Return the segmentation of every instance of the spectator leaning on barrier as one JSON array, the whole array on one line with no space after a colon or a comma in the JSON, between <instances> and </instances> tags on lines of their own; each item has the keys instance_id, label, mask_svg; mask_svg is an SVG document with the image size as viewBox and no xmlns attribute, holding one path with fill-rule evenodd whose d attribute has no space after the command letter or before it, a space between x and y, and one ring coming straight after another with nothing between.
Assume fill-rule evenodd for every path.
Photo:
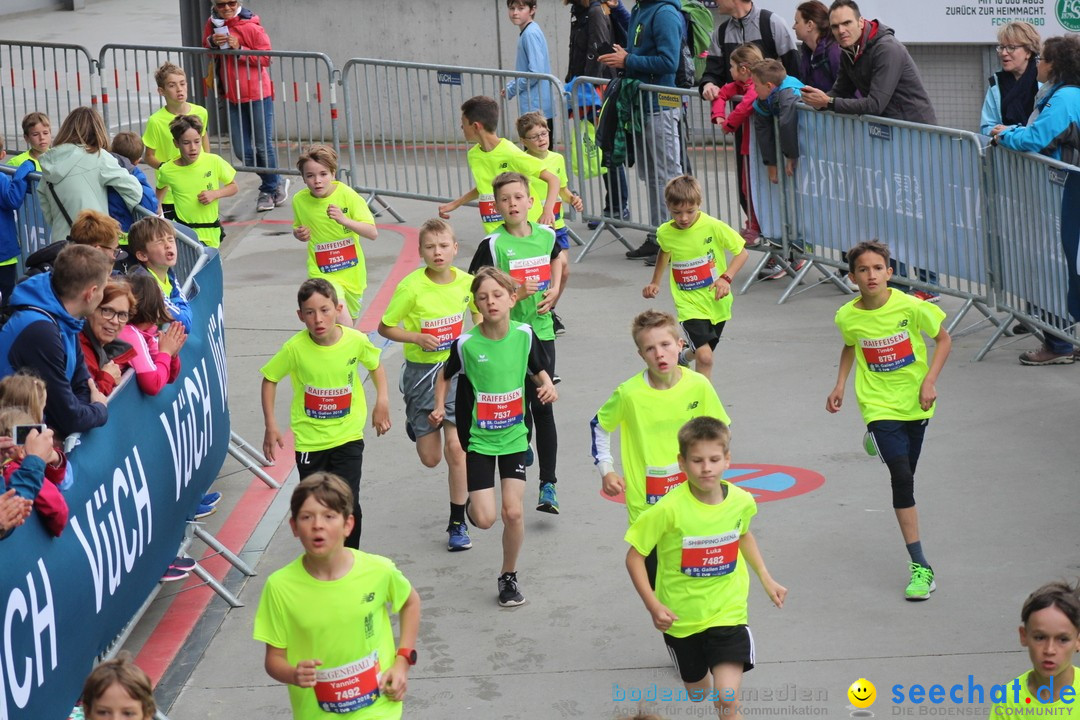
<instances>
[{"instance_id":1,"label":"spectator leaning on barrier","mask_svg":"<svg viewBox=\"0 0 1080 720\"><path fill-rule=\"evenodd\" d=\"M790 32L780 16L757 6L749 0L717 0L716 5L719 11L730 16L728 20L720 24L716 30L699 86L699 90L703 98L710 101L714 99L721 86L731 81L729 66L731 53L742 44L753 43L759 46L765 59L779 59L789 74L798 76L799 64L799 55Z\"/></svg>"},{"instance_id":2,"label":"spectator leaning on barrier","mask_svg":"<svg viewBox=\"0 0 1080 720\"><path fill-rule=\"evenodd\" d=\"M234 155L248 167L277 168L274 126L274 90L268 69L271 59L265 55L217 56L219 87L223 87L229 113L229 126ZM214 9L204 28L204 47L264 51L272 50L270 40L258 16L235 0L214 0ZM275 173L259 173L261 180L256 209L259 213L284 205L288 196L289 180Z\"/></svg>"},{"instance_id":3,"label":"spectator leaning on barrier","mask_svg":"<svg viewBox=\"0 0 1080 720\"><path fill-rule=\"evenodd\" d=\"M1034 109L1037 94L1041 85L1036 78L1038 60L1041 49L1041 39L1033 26L1025 22L1010 22L998 31L997 53L1001 60L1002 70L989 78L989 85L981 111L980 132L987 135L997 134L1009 126L1024 125Z\"/></svg>"},{"instance_id":4,"label":"spectator leaning on barrier","mask_svg":"<svg viewBox=\"0 0 1080 720\"><path fill-rule=\"evenodd\" d=\"M133 315L136 304L130 285L124 281L108 281L101 302L88 318L79 336L80 343L88 371L103 394L110 395L120 380L123 370L135 356L135 349L118 336Z\"/></svg>"},{"instance_id":5,"label":"spectator leaning on barrier","mask_svg":"<svg viewBox=\"0 0 1080 720\"><path fill-rule=\"evenodd\" d=\"M1043 54L1038 66L1038 80L1051 88L1035 103L1037 115L1028 126L1017 126L1006 129L995 136L995 141L1010 149L1023 152L1037 152L1074 165L1080 164L1080 37L1071 35L1047 39L1044 45ZM1069 199L1077 197L1080 178L1077 173L1067 173L1060 229L1068 277L1067 306L1072 319L1080 320L1080 268L1078 264L1078 245L1080 241L1080 209ZM1047 335L1041 347L1021 354L1020 363L1027 365L1073 364L1078 354L1071 343Z\"/></svg>"},{"instance_id":6,"label":"spectator leaning on barrier","mask_svg":"<svg viewBox=\"0 0 1080 720\"><path fill-rule=\"evenodd\" d=\"M628 34L630 49L614 44L614 52L600 56L598 60L607 67L623 70L624 79L655 85L674 87L676 69L681 58L681 43L686 30L679 0L640 0L632 12ZM643 98L634 98L633 114L644 108L640 131L635 134L635 153L639 167L639 177L646 182L649 212L649 225L656 228L666 219L663 195L668 180L683 174L681 141L679 135L681 107L661 108L654 93ZM648 233L645 242L638 248L625 254L630 259L654 259L659 251L654 230Z\"/></svg>"},{"instance_id":7,"label":"spectator leaning on barrier","mask_svg":"<svg viewBox=\"0 0 1080 720\"><path fill-rule=\"evenodd\" d=\"M0 302L6 302L18 278L18 261L21 255L21 249L15 215L15 211L22 207L27 191L26 176L35 170L34 162L28 159L19 166L13 176L0 172ZM0 163L4 160L6 153L0 136Z\"/></svg>"},{"instance_id":8,"label":"spectator leaning on barrier","mask_svg":"<svg viewBox=\"0 0 1080 720\"><path fill-rule=\"evenodd\" d=\"M841 62L841 49L832 34L829 24L829 15L827 6L819 0L809 0L800 4L796 9L793 28L797 39L801 44L799 48L799 69L796 75L805 85L821 88L832 88L839 73Z\"/></svg>"},{"instance_id":9,"label":"spectator leaning on barrier","mask_svg":"<svg viewBox=\"0 0 1080 720\"><path fill-rule=\"evenodd\" d=\"M138 179L122 166L108 151L109 141L101 116L92 108L80 107L75 109L65 118L55 139L55 144L40 157L42 177L37 190L43 214L55 238L63 238L69 234L73 219L83 208L108 213L107 188L117 191L127 209L141 204L143 189Z\"/></svg>"},{"instance_id":10,"label":"spectator leaning on barrier","mask_svg":"<svg viewBox=\"0 0 1080 720\"><path fill-rule=\"evenodd\" d=\"M105 397L90 378L79 345L78 334L87 318L100 303L112 266L112 261L97 249L72 244L61 251L51 272L36 275L19 284L12 295L10 303L16 310L0 331L0 376L6 376L24 368L30 369L45 381L47 389L45 420L61 437L103 425L107 419Z\"/></svg>"},{"instance_id":11,"label":"spectator leaning on barrier","mask_svg":"<svg viewBox=\"0 0 1080 720\"><path fill-rule=\"evenodd\" d=\"M803 102L817 109L828 109L842 114L871 115L924 124L936 124L936 117L928 95L922 83L918 69L904 45L896 39L893 30L876 20L867 20L861 17L858 6L854 0L835 0L830 8L829 17L833 33L843 52L840 73L831 90L807 87L802 92Z\"/></svg>"}]
</instances>

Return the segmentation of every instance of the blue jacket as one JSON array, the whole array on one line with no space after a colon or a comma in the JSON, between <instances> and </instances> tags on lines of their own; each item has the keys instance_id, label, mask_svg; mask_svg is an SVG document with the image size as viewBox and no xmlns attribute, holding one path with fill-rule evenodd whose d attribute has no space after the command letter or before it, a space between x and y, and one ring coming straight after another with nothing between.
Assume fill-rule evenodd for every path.
<instances>
[{"instance_id":1,"label":"blue jacket","mask_svg":"<svg viewBox=\"0 0 1080 720\"><path fill-rule=\"evenodd\" d=\"M761 156L765 165L776 165L778 161L776 153L776 141L773 118L779 118L781 151L785 157L792 159L799 158L798 133L798 116L797 105L804 83L789 74L766 98L758 98L753 105L755 112L754 120L756 137Z\"/></svg>"},{"instance_id":2,"label":"blue jacket","mask_svg":"<svg viewBox=\"0 0 1080 720\"><path fill-rule=\"evenodd\" d=\"M17 310L0 331L0 377L8 376L22 368L30 368L47 384L47 396L44 421L61 437L105 424L108 410L104 404L90 402L89 376L78 340L84 321L69 314L51 286L52 272L35 275L16 286L10 298L10 305L30 305L46 311L49 316L35 310Z\"/></svg>"},{"instance_id":3,"label":"blue jacket","mask_svg":"<svg viewBox=\"0 0 1080 720\"><path fill-rule=\"evenodd\" d=\"M13 176L0 172L0 261L5 261L22 256L15 217L15 211L22 207L27 190L26 175L36 170L33 161L28 160L19 166Z\"/></svg>"},{"instance_id":4,"label":"blue jacket","mask_svg":"<svg viewBox=\"0 0 1080 720\"><path fill-rule=\"evenodd\" d=\"M1036 109L1039 114L1031 124L1026 126L1016 126L1002 132L997 139L1001 145L1016 151L1040 153L1061 161L1075 165L1080 164L1080 87L1068 85L1058 85L1037 102Z\"/></svg>"},{"instance_id":5,"label":"blue jacket","mask_svg":"<svg viewBox=\"0 0 1080 720\"><path fill-rule=\"evenodd\" d=\"M122 166L139 181L142 188L142 197L138 205L155 214L158 210L158 203L155 190L148 180L143 171L137 166L132 165L128 159L114 153L113 155ZM122 231L126 233L135 220L125 201L116 190L107 187L108 214L120 223Z\"/></svg>"},{"instance_id":6,"label":"blue jacket","mask_svg":"<svg viewBox=\"0 0 1080 720\"><path fill-rule=\"evenodd\" d=\"M546 37L536 22L529 22L519 34L515 68L516 72L522 72L552 74ZM523 78L509 80L506 89L507 100L519 95L519 115L538 110L547 118L553 118L552 84L545 80L527 80Z\"/></svg>"},{"instance_id":7,"label":"blue jacket","mask_svg":"<svg viewBox=\"0 0 1080 720\"><path fill-rule=\"evenodd\" d=\"M629 54L625 61L625 77L649 84L674 87L675 73L681 59L681 44L686 31L680 0L641 0L632 11L628 36L629 45L626 49ZM654 94L653 103L656 107L656 98Z\"/></svg>"}]
</instances>

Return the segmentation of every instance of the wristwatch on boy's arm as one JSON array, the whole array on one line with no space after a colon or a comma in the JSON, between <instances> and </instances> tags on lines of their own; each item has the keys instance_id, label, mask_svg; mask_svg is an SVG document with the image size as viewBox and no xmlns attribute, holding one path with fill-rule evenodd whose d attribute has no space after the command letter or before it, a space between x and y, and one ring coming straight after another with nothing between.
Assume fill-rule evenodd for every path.
<instances>
[{"instance_id":1,"label":"wristwatch on boy's arm","mask_svg":"<svg viewBox=\"0 0 1080 720\"><path fill-rule=\"evenodd\" d=\"M410 666L415 666L417 661L417 653L415 649L401 647L396 654L406 660Z\"/></svg>"}]
</instances>

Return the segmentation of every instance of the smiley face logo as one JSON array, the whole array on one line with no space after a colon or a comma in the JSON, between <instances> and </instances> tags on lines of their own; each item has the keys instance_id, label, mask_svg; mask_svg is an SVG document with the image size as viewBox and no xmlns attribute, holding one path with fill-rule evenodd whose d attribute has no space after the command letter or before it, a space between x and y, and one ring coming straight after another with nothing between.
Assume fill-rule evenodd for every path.
<instances>
[{"instance_id":1,"label":"smiley face logo","mask_svg":"<svg viewBox=\"0 0 1080 720\"><path fill-rule=\"evenodd\" d=\"M864 678L860 678L848 688L847 694L850 701L856 708L864 709L870 707L874 702L876 698L876 688L870 681Z\"/></svg>"}]
</instances>

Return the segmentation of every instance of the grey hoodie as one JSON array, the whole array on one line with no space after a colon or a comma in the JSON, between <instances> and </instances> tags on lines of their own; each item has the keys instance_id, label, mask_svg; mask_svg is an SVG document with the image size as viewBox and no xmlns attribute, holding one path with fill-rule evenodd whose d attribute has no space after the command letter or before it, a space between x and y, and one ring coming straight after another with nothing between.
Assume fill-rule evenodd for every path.
<instances>
[{"instance_id":1,"label":"grey hoodie","mask_svg":"<svg viewBox=\"0 0 1080 720\"><path fill-rule=\"evenodd\" d=\"M50 149L40 157L42 180L37 189L45 220L49 223L54 241L66 238L70 231L70 225L47 184L52 183L61 203L72 221L82 209L91 209L108 214L107 188L115 189L129 209L139 204L142 197L142 188L138 180L126 170L105 149L91 154L83 145L65 144Z\"/></svg>"}]
</instances>

